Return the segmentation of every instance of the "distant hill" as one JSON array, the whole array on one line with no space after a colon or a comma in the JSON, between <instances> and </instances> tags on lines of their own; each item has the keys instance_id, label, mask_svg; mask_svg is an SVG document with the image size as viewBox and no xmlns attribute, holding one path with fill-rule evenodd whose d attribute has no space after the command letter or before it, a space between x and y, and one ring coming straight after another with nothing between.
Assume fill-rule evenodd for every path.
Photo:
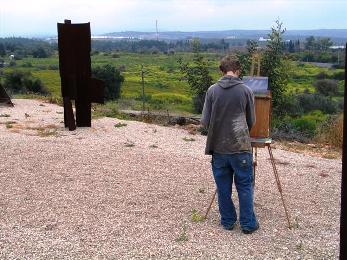
<instances>
[{"instance_id":1,"label":"distant hill","mask_svg":"<svg viewBox=\"0 0 347 260\"><path fill-rule=\"evenodd\" d=\"M271 30L227 30L223 31L207 31L185 32L177 31L159 32L158 38L162 40L181 40L188 39L196 37L206 39L258 39L261 37L266 38L270 31ZM328 37L332 39L335 43L345 43L347 40L347 29L321 29L317 30L289 30L284 34L285 40L291 40L304 39L311 35L315 37ZM126 38L149 39L157 39L157 35L156 32L148 32L128 31L123 32L116 32L104 34L104 36L118 38Z\"/></svg>"}]
</instances>

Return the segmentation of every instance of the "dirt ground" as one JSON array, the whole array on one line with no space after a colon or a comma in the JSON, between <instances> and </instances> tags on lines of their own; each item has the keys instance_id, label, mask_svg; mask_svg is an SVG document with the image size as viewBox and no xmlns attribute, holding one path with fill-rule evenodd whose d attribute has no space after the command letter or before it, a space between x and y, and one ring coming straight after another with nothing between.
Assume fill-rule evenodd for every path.
<instances>
[{"instance_id":1,"label":"dirt ground","mask_svg":"<svg viewBox=\"0 0 347 260\"><path fill-rule=\"evenodd\" d=\"M238 225L233 231L226 231L219 225L218 202L214 202L206 221L201 221L200 217L204 215L215 189L210 167L211 157L204 155L205 136L192 135L186 130L176 127L167 127L109 118L93 120L91 128L79 128L71 133L63 127L63 107L38 101L14 99L15 108L0 107L0 259L132 259L136 258L173 259L337 259L339 249L339 231L341 159L330 159L284 150L278 145L273 149L286 203L290 214L291 230L288 226L267 151L259 148L255 193L255 209L261 228L252 235L244 235ZM232 195L237 205L237 192Z\"/></svg>"}]
</instances>

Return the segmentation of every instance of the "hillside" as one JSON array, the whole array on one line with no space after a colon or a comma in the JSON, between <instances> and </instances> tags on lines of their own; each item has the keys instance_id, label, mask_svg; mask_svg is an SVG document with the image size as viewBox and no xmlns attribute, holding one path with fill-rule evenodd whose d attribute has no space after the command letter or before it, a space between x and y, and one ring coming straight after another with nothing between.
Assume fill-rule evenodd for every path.
<instances>
[{"instance_id":1,"label":"hillside","mask_svg":"<svg viewBox=\"0 0 347 260\"><path fill-rule=\"evenodd\" d=\"M268 30L227 30L223 31L195 31L191 32L171 31L159 31L159 38L162 40L182 40L196 37L204 39L258 39L261 37L267 38L265 37L272 31ZM284 39L293 40L304 39L310 36L319 37L327 37L331 38L334 42L338 42L345 43L347 40L347 29L319 29L317 30L287 30L284 36ZM114 32L105 34L105 36L146 39L157 39L157 35L156 32L148 32L128 31L123 32Z\"/></svg>"}]
</instances>

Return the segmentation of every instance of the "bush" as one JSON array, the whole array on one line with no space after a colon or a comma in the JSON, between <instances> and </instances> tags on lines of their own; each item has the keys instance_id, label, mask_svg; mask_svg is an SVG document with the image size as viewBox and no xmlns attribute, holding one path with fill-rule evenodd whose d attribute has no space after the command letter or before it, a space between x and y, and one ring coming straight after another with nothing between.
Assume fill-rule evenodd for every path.
<instances>
[{"instance_id":1,"label":"bush","mask_svg":"<svg viewBox=\"0 0 347 260\"><path fill-rule=\"evenodd\" d=\"M338 94L338 85L336 80L326 79L321 79L323 80L318 80L313 84L315 87L317 92L325 96L333 96Z\"/></svg>"},{"instance_id":2,"label":"bush","mask_svg":"<svg viewBox=\"0 0 347 260\"><path fill-rule=\"evenodd\" d=\"M297 140L301 142L307 142L314 137L318 130L321 124L326 120L327 116L320 111L316 110L304 115L296 117L287 116L279 118L275 116L272 124L273 128L273 132L272 134L274 138L284 139L291 140Z\"/></svg>"},{"instance_id":3,"label":"bush","mask_svg":"<svg viewBox=\"0 0 347 260\"><path fill-rule=\"evenodd\" d=\"M126 66L123 64L119 66L118 69L120 72L125 72L126 70Z\"/></svg>"},{"instance_id":4,"label":"bush","mask_svg":"<svg viewBox=\"0 0 347 260\"><path fill-rule=\"evenodd\" d=\"M301 107L303 113L307 113L316 110L320 110L325 113L328 114L333 114L337 112L337 102L327 97L323 96L319 94L301 94L297 96L299 106Z\"/></svg>"},{"instance_id":5,"label":"bush","mask_svg":"<svg viewBox=\"0 0 347 260\"><path fill-rule=\"evenodd\" d=\"M5 72L4 79L4 87L10 91L14 93L29 93L48 94L48 92L46 88L40 80L38 79L33 78L30 72L28 72L16 71L18 70L6 73Z\"/></svg>"},{"instance_id":6,"label":"bush","mask_svg":"<svg viewBox=\"0 0 347 260\"><path fill-rule=\"evenodd\" d=\"M59 65L55 64L52 64L48 65L47 69L50 70L58 70L59 69Z\"/></svg>"},{"instance_id":7,"label":"bush","mask_svg":"<svg viewBox=\"0 0 347 260\"><path fill-rule=\"evenodd\" d=\"M30 62L26 62L22 64L22 67L27 67L28 68L33 67L32 63Z\"/></svg>"},{"instance_id":8,"label":"bush","mask_svg":"<svg viewBox=\"0 0 347 260\"><path fill-rule=\"evenodd\" d=\"M312 137L316 134L317 128L326 118L326 114L325 116L321 111L317 110L313 111L308 114L307 114L295 119L293 119L292 123L295 130L302 133L308 137Z\"/></svg>"},{"instance_id":9,"label":"bush","mask_svg":"<svg viewBox=\"0 0 347 260\"><path fill-rule=\"evenodd\" d=\"M303 109L301 106L297 95L293 95L293 94L291 95L286 95L283 100L282 102L282 106L285 107L285 112L286 115L297 116L301 115L303 113Z\"/></svg>"},{"instance_id":10,"label":"bush","mask_svg":"<svg viewBox=\"0 0 347 260\"><path fill-rule=\"evenodd\" d=\"M35 48L32 52L33 57L36 58L46 58L50 55L49 54L43 47L39 46L40 47Z\"/></svg>"},{"instance_id":11,"label":"bush","mask_svg":"<svg viewBox=\"0 0 347 260\"><path fill-rule=\"evenodd\" d=\"M344 80L345 78L345 71L338 71L340 72L335 72L331 77L332 79L339 80Z\"/></svg>"},{"instance_id":12,"label":"bush","mask_svg":"<svg viewBox=\"0 0 347 260\"><path fill-rule=\"evenodd\" d=\"M120 55L117 53L113 53L112 56L112 58L120 58Z\"/></svg>"},{"instance_id":13,"label":"bush","mask_svg":"<svg viewBox=\"0 0 347 260\"><path fill-rule=\"evenodd\" d=\"M104 90L104 94L106 100L116 99L120 97L121 84L124 82L124 76L120 74L120 71L118 70L113 66L109 64L106 64L106 65L94 67L92 70L92 73L93 77L104 81L105 86Z\"/></svg>"},{"instance_id":14,"label":"bush","mask_svg":"<svg viewBox=\"0 0 347 260\"><path fill-rule=\"evenodd\" d=\"M322 123L318 129L316 137L316 141L323 143L328 143L333 146L339 148L343 147L342 146L343 138L343 114L339 114L341 115L335 115L328 118Z\"/></svg>"},{"instance_id":15,"label":"bush","mask_svg":"<svg viewBox=\"0 0 347 260\"><path fill-rule=\"evenodd\" d=\"M317 74L316 77L317 79L322 80L320 79L325 79L329 78L329 75L325 72L321 72Z\"/></svg>"}]
</instances>

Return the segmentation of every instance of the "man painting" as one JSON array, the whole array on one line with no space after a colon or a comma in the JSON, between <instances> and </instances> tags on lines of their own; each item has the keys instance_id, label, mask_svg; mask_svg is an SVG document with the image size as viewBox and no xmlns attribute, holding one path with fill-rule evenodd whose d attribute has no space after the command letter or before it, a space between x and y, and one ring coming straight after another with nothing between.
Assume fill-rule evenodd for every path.
<instances>
[{"instance_id":1,"label":"man painting","mask_svg":"<svg viewBox=\"0 0 347 260\"><path fill-rule=\"evenodd\" d=\"M231 197L233 180L235 184L238 193L240 209L240 214L239 221L243 233L250 234L257 230L259 227L254 211L253 198L253 174L252 151L249 132L255 121L254 96L251 89L244 85L240 78L241 65L238 59L234 56L229 55L222 59L220 65L220 69L224 75L219 81L210 87L207 91L201 121L202 125L208 129L208 133L205 153L212 156L212 169L214 178L217 186L219 210L221 217L221 223L224 228L228 230L232 230L237 220L237 214Z\"/></svg>"}]
</instances>

